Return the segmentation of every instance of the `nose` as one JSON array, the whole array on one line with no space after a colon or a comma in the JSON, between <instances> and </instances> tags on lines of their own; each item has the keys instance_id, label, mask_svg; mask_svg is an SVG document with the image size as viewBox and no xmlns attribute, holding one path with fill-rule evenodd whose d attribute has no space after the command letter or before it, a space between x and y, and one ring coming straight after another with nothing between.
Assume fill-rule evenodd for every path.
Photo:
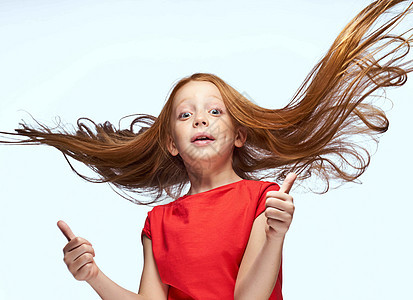
<instances>
[{"instance_id":1,"label":"nose","mask_svg":"<svg viewBox=\"0 0 413 300\"><path fill-rule=\"evenodd\" d=\"M194 121L193 123L194 127L198 127L201 124L205 125L203 126L208 126L208 121L206 117L205 118L204 114L197 114L195 118L194 117Z\"/></svg>"}]
</instances>

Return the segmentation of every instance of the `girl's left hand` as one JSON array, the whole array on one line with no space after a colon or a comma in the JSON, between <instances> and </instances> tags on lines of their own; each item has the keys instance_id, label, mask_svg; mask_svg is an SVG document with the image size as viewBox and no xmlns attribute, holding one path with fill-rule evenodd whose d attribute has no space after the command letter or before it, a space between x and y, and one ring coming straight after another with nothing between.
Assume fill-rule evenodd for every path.
<instances>
[{"instance_id":1,"label":"girl's left hand","mask_svg":"<svg viewBox=\"0 0 413 300\"><path fill-rule=\"evenodd\" d=\"M267 238L275 239L284 238L287 231L292 221L293 215L295 209L293 201L293 197L288 194L292 187L297 176L295 173L289 173L285 179L279 191L271 191L267 192L266 197L266 205L265 216L267 217L266 234Z\"/></svg>"}]
</instances>

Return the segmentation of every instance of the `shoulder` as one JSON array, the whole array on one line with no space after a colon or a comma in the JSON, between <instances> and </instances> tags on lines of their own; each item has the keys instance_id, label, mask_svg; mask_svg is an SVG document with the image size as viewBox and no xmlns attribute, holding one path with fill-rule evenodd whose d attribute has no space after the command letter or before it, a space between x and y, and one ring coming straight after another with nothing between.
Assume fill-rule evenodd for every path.
<instances>
[{"instance_id":1,"label":"shoulder","mask_svg":"<svg viewBox=\"0 0 413 300\"><path fill-rule=\"evenodd\" d=\"M148 211L148 218L151 218L151 216L155 216L160 214L164 214L165 212L166 211L174 207L183 197L182 196L178 198L167 203L163 204L158 204L152 207L152 209Z\"/></svg>"},{"instance_id":2,"label":"shoulder","mask_svg":"<svg viewBox=\"0 0 413 300\"><path fill-rule=\"evenodd\" d=\"M266 193L268 191L272 191L272 190L276 191L279 190L280 186L277 183L269 181L261 180L263 181L253 180L244 180L245 183L247 187L251 190L252 190L258 194Z\"/></svg>"},{"instance_id":3,"label":"shoulder","mask_svg":"<svg viewBox=\"0 0 413 300\"><path fill-rule=\"evenodd\" d=\"M256 219L265 209L266 196L269 191L277 191L281 188L277 183L269 181L258 181L248 180L246 184L249 186L249 192L250 196L249 202L252 207L254 207L254 215ZM247 192L242 194L248 194Z\"/></svg>"}]
</instances>

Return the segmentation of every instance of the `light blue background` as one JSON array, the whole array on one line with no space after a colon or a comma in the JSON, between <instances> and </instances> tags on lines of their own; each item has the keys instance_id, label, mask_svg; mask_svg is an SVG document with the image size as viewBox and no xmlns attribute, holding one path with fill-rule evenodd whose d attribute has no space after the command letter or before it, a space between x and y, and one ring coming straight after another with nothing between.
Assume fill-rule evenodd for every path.
<instances>
[{"instance_id":1,"label":"light blue background","mask_svg":"<svg viewBox=\"0 0 413 300\"><path fill-rule=\"evenodd\" d=\"M30 120L27 111L40 121L52 125L57 115L66 123L74 123L78 117L86 116L98 122L109 120L116 124L122 116L134 113L148 113L157 116L173 83L184 76L197 72L209 72L217 75L264 107L279 108L286 104L312 67L322 57L345 24L370 1L365 0L315 1L59 1L12 1L0 0L0 130L12 131L21 119ZM411 283L413 265L411 172L411 143L412 79L403 88L387 91L395 105L389 112L390 129L381 139L378 150L365 174L360 178L363 185L349 184L321 196L297 190L294 194L296 207L293 224L287 234L284 251L284 299L376 299L413 299ZM55 224L60 219L66 220L76 234L89 240L95 248L97 265L113 280L127 289L137 292L142 268L142 251L140 233L148 208L134 205L116 195L107 185L87 183L73 174L60 153L53 148L33 146L0 146L0 299L100 299L87 283L75 281L63 262L62 249L67 242Z\"/></svg>"}]
</instances>

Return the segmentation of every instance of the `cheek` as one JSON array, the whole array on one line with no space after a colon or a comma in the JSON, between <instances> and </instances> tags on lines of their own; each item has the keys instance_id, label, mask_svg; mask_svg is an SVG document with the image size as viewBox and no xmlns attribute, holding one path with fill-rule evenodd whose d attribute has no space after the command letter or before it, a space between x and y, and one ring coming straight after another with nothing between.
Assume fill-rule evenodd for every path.
<instances>
[{"instance_id":1,"label":"cheek","mask_svg":"<svg viewBox=\"0 0 413 300\"><path fill-rule=\"evenodd\" d=\"M172 135L174 143L176 147L176 148L180 149L186 141L188 138L185 133L184 130L180 130L179 128L175 128L176 130L174 134Z\"/></svg>"},{"instance_id":2,"label":"cheek","mask_svg":"<svg viewBox=\"0 0 413 300\"><path fill-rule=\"evenodd\" d=\"M179 137L178 137L175 135L173 135L173 139L174 145L178 148L179 148L180 142Z\"/></svg>"},{"instance_id":3,"label":"cheek","mask_svg":"<svg viewBox=\"0 0 413 300\"><path fill-rule=\"evenodd\" d=\"M220 121L219 127L218 125L216 129L216 134L221 136L225 141L229 142L234 141L235 137L235 132L233 127L232 124L225 120L226 121Z\"/></svg>"},{"instance_id":4,"label":"cheek","mask_svg":"<svg viewBox=\"0 0 413 300\"><path fill-rule=\"evenodd\" d=\"M208 131L209 130L217 135L220 134L224 134L226 135L232 131L232 127L230 122L229 124L229 121L223 118L218 118L220 119L214 119L210 120L209 127Z\"/></svg>"}]
</instances>

